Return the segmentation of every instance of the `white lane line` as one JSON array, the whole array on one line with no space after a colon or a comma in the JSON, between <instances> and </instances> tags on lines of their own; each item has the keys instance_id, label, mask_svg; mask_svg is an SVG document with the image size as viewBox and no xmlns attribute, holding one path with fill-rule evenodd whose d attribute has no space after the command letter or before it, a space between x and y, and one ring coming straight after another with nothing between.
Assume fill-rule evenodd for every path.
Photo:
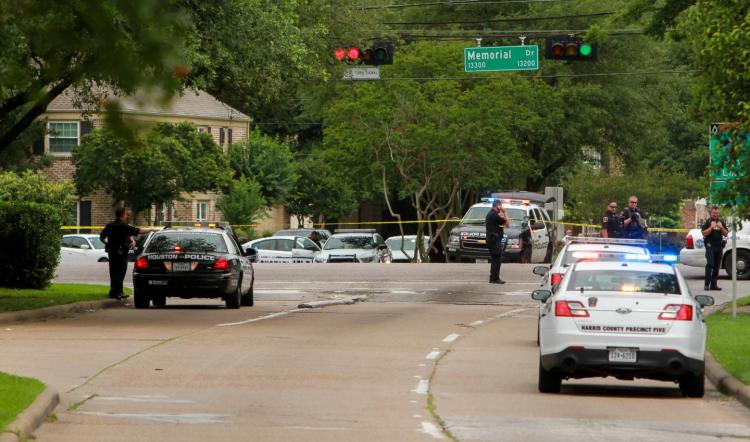
<instances>
[{"instance_id":1,"label":"white lane line","mask_svg":"<svg viewBox=\"0 0 750 442\"><path fill-rule=\"evenodd\" d=\"M268 315L242 321L233 323L216 324L220 327L234 326L246 324L263 320L270 319L278 317L287 315L291 313L298 312L306 310L307 309L293 309L274 313Z\"/></svg>"},{"instance_id":2,"label":"white lane line","mask_svg":"<svg viewBox=\"0 0 750 442\"><path fill-rule=\"evenodd\" d=\"M429 389L429 380L423 379L424 380L420 380L416 387L412 392L423 395L426 395Z\"/></svg>"},{"instance_id":3,"label":"white lane line","mask_svg":"<svg viewBox=\"0 0 750 442\"><path fill-rule=\"evenodd\" d=\"M420 419L422 416L418 414L416 414L412 415L413 418Z\"/></svg>"},{"instance_id":4,"label":"white lane line","mask_svg":"<svg viewBox=\"0 0 750 442\"><path fill-rule=\"evenodd\" d=\"M442 342L448 343L452 343L453 342L458 338L461 336L458 334L453 333L444 338Z\"/></svg>"},{"instance_id":5,"label":"white lane line","mask_svg":"<svg viewBox=\"0 0 750 442\"><path fill-rule=\"evenodd\" d=\"M495 315L496 318L499 318L511 316L517 313L527 310L527 308L519 308L521 309L516 309L506 312Z\"/></svg>"},{"instance_id":6,"label":"white lane line","mask_svg":"<svg viewBox=\"0 0 750 442\"><path fill-rule=\"evenodd\" d=\"M445 439L440 429L431 422L422 422L422 427L421 432L432 436L436 439Z\"/></svg>"},{"instance_id":7,"label":"white lane line","mask_svg":"<svg viewBox=\"0 0 750 442\"><path fill-rule=\"evenodd\" d=\"M136 396L120 397L96 396L91 399L98 401L123 401L137 403L155 403L176 404L180 404L195 403L195 401L189 400L176 399L172 399L157 397L140 397Z\"/></svg>"},{"instance_id":8,"label":"white lane line","mask_svg":"<svg viewBox=\"0 0 750 442\"><path fill-rule=\"evenodd\" d=\"M426 364L419 364L419 367L426 367Z\"/></svg>"},{"instance_id":9,"label":"white lane line","mask_svg":"<svg viewBox=\"0 0 750 442\"><path fill-rule=\"evenodd\" d=\"M428 353L425 359L432 360L436 359L441 353L440 351L433 351L429 353Z\"/></svg>"},{"instance_id":10,"label":"white lane line","mask_svg":"<svg viewBox=\"0 0 750 442\"><path fill-rule=\"evenodd\" d=\"M219 423L223 423L226 416L211 414L197 414L147 413L117 413L95 412L90 412L76 411L75 413L79 414L103 417L125 418L138 419L160 422L165 422L181 424L196 424Z\"/></svg>"},{"instance_id":11,"label":"white lane line","mask_svg":"<svg viewBox=\"0 0 750 442\"><path fill-rule=\"evenodd\" d=\"M255 290L256 295L257 294L276 295L283 295L300 294L305 293L301 290L295 290L273 289L264 289L262 290Z\"/></svg>"},{"instance_id":12,"label":"white lane line","mask_svg":"<svg viewBox=\"0 0 750 442\"><path fill-rule=\"evenodd\" d=\"M477 320L469 324L470 326L475 327L482 325L486 321L481 320Z\"/></svg>"}]
</instances>

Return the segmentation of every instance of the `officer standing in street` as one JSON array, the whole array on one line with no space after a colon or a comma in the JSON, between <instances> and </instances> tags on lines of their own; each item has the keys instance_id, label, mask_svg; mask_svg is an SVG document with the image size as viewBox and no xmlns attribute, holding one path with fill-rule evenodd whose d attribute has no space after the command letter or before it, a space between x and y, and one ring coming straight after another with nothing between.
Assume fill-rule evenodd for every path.
<instances>
[{"instance_id":1,"label":"officer standing in street","mask_svg":"<svg viewBox=\"0 0 750 442\"><path fill-rule=\"evenodd\" d=\"M631 196L628 200L628 207L623 210L621 214L621 217L623 229L623 237L631 239L645 239L648 231L648 227L645 214L638 206L638 198L635 196Z\"/></svg>"},{"instance_id":2,"label":"officer standing in street","mask_svg":"<svg viewBox=\"0 0 750 442\"><path fill-rule=\"evenodd\" d=\"M505 282L499 276L503 249L502 241L504 234L504 228L508 223L508 216L504 209L500 200L494 200L492 207L486 217L486 241L490 256L490 272L489 283L504 284Z\"/></svg>"},{"instance_id":3,"label":"officer standing in street","mask_svg":"<svg viewBox=\"0 0 750 442\"><path fill-rule=\"evenodd\" d=\"M601 236L604 238L621 238L621 220L617 213L617 201L611 201L608 206L602 217L602 223Z\"/></svg>"},{"instance_id":4,"label":"officer standing in street","mask_svg":"<svg viewBox=\"0 0 750 442\"><path fill-rule=\"evenodd\" d=\"M717 283L721 260L723 253L724 242L723 238L727 236L729 232L724 221L719 218L720 214L719 207L714 205L711 209L711 217L703 224L701 228L704 241L706 261L704 281L704 290L721 290Z\"/></svg>"},{"instance_id":5,"label":"officer standing in street","mask_svg":"<svg viewBox=\"0 0 750 442\"><path fill-rule=\"evenodd\" d=\"M118 207L115 212L116 219L112 222L108 223L100 234L100 240L105 243L105 250L108 255L110 279L110 285L109 298L122 299L126 297L123 291L123 284L124 278L127 272L128 256L129 250L135 247L135 236L141 233L156 231L160 229L140 229L129 224L128 222L131 216L131 209L124 207Z\"/></svg>"}]
</instances>

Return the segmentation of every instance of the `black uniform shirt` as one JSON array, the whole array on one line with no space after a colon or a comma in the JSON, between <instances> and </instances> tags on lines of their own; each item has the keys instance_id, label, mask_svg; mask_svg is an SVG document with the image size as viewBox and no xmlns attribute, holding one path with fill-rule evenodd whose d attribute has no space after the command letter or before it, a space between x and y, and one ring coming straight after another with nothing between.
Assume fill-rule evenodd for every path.
<instances>
[{"instance_id":1,"label":"black uniform shirt","mask_svg":"<svg viewBox=\"0 0 750 442\"><path fill-rule=\"evenodd\" d=\"M506 223L506 219L494 210L490 209L490 210L486 216L485 224L486 222L486 232L488 240L491 235L497 236L497 238L502 238L504 231L503 227Z\"/></svg>"},{"instance_id":2,"label":"black uniform shirt","mask_svg":"<svg viewBox=\"0 0 750 442\"><path fill-rule=\"evenodd\" d=\"M126 254L129 249L129 237L137 235L140 231L139 229L119 219L107 224L104 229L100 234L100 239L104 242L106 242L105 250L109 253L115 253Z\"/></svg>"},{"instance_id":3,"label":"black uniform shirt","mask_svg":"<svg viewBox=\"0 0 750 442\"><path fill-rule=\"evenodd\" d=\"M626 207L621 214L621 219L623 223L626 219L631 219L631 223L627 224L628 225L623 224L623 229L628 233L640 233L646 230L644 222L646 218L645 213L639 208L631 209Z\"/></svg>"},{"instance_id":4,"label":"black uniform shirt","mask_svg":"<svg viewBox=\"0 0 750 442\"><path fill-rule=\"evenodd\" d=\"M602 229L607 230L609 238L617 238L620 236L621 226L621 221L619 216L615 213L611 212L607 209L602 216Z\"/></svg>"},{"instance_id":5,"label":"black uniform shirt","mask_svg":"<svg viewBox=\"0 0 750 442\"><path fill-rule=\"evenodd\" d=\"M709 235L704 237L704 242L711 247L723 247L723 236L720 229L713 229L709 234ZM712 221L713 220L709 219L702 225L701 230L705 230L709 228ZM719 220L722 224L722 225L726 226L723 220Z\"/></svg>"}]
</instances>

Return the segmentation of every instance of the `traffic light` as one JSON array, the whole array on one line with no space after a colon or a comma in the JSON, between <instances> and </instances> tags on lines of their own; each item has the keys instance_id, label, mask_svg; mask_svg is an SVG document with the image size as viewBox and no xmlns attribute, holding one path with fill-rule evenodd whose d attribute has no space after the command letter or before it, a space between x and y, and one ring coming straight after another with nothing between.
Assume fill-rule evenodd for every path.
<instances>
[{"instance_id":1,"label":"traffic light","mask_svg":"<svg viewBox=\"0 0 750 442\"><path fill-rule=\"evenodd\" d=\"M345 62L369 65L382 65L393 64L393 44L389 42L376 42L371 47L362 49L358 47L340 47L335 49L333 53L334 59L341 62Z\"/></svg>"},{"instance_id":2,"label":"traffic light","mask_svg":"<svg viewBox=\"0 0 750 442\"><path fill-rule=\"evenodd\" d=\"M597 44L584 41L582 37L569 36L561 36L547 37L545 41L545 58L549 59L558 60L597 61L598 49Z\"/></svg>"}]
</instances>

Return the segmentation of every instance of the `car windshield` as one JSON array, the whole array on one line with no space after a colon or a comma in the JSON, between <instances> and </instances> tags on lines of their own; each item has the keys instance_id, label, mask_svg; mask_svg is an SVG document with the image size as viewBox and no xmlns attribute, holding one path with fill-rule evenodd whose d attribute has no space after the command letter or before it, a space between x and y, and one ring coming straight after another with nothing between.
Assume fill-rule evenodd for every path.
<instances>
[{"instance_id":1,"label":"car windshield","mask_svg":"<svg viewBox=\"0 0 750 442\"><path fill-rule=\"evenodd\" d=\"M95 249L104 249L105 245L99 238L94 236L95 237L89 237L89 240L94 248Z\"/></svg>"},{"instance_id":2,"label":"car windshield","mask_svg":"<svg viewBox=\"0 0 750 442\"><path fill-rule=\"evenodd\" d=\"M341 249L376 249L376 244L374 240L371 236L340 236L338 237L334 236L327 240L324 246L324 250Z\"/></svg>"},{"instance_id":3,"label":"car windshield","mask_svg":"<svg viewBox=\"0 0 750 442\"><path fill-rule=\"evenodd\" d=\"M663 294L680 294L680 288L675 274L658 272L642 271L615 271L611 269L603 270L576 270L572 274L566 290L573 291L583 290L588 291L600 291L633 292Z\"/></svg>"},{"instance_id":4,"label":"car windshield","mask_svg":"<svg viewBox=\"0 0 750 442\"><path fill-rule=\"evenodd\" d=\"M484 225L486 216L490 208L488 207L472 207L464 216L461 222L462 224L477 225ZM522 222L526 219L526 210L510 208L506 208L506 212L510 218L510 227L521 227Z\"/></svg>"},{"instance_id":5,"label":"car windshield","mask_svg":"<svg viewBox=\"0 0 750 442\"><path fill-rule=\"evenodd\" d=\"M171 232L156 234L149 243L145 253L162 253L180 251L187 253L207 253L214 252L227 253L227 248L225 242L221 235L212 233L202 232Z\"/></svg>"},{"instance_id":6,"label":"car windshield","mask_svg":"<svg viewBox=\"0 0 750 442\"><path fill-rule=\"evenodd\" d=\"M647 257L649 253L647 250L642 249L640 250L627 253L625 252L599 251L594 250L590 251L574 250L576 251L567 250L563 256L561 263L562 266L568 266L582 259L598 261L626 261L627 255L637 255Z\"/></svg>"},{"instance_id":7,"label":"car windshield","mask_svg":"<svg viewBox=\"0 0 750 442\"><path fill-rule=\"evenodd\" d=\"M402 239L399 235L399 237L393 237L386 240L386 243L389 249L397 251L402 249ZM416 249L416 238L412 237L413 238L405 237L403 243L403 249L406 251L412 251ZM424 238L424 248L429 247L429 238Z\"/></svg>"}]
</instances>

